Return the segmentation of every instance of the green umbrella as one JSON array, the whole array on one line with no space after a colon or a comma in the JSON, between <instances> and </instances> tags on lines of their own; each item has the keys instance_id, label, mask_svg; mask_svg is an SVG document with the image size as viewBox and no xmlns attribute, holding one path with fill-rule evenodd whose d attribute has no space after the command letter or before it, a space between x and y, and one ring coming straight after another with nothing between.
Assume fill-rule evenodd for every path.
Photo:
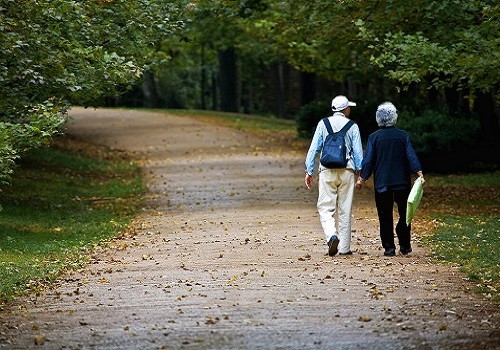
<instances>
[{"instance_id":1,"label":"green umbrella","mask_svg":"<svg viewBox=\"0 0 500 350\"><path fill-rule=\"evenodd\" d=\"M410 193L407 201L406 220L406 224L409 225L413 218L418 207L423 194L423 188L422 181L419 176L415 181Z\"/></svg>"}]
</instances>

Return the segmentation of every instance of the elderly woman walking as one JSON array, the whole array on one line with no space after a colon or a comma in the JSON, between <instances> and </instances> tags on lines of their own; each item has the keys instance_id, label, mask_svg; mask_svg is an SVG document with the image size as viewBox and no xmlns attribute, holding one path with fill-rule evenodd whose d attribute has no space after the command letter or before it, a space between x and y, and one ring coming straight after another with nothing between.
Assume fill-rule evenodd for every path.
<instances>
[{"instance_id":1,"label":"elderly woman walking","mask_svg":"<svg viewBox=\"0 0 500 350\"><path fill-rule=\"evenodd\" d=\"M398 117L396 108L392 103L386 102L378 106L376 113L376 119L379 129L369 136L365 153L362 164L362 170L356 184L357 189L361 188L364 183L374 173L374 180L375 198L380 227L380 235L385 256L394 256L396 252L394 237L393 206L397 204L399 219L396 228L401 254L406 255L412 251L410 240L411 225L406 225L406 209L407 201L411 188L411 174L417 174L424 180L420 162L411 144L408 134L395 126Z\"/></svg>"}]
</instances>

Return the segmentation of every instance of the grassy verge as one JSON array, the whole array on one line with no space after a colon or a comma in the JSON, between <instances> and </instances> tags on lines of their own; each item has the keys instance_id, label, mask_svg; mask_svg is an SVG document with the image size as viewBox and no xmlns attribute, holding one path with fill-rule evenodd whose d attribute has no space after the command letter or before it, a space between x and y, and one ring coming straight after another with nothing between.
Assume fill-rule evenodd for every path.
<instances>
[{"instance_id":1,"label":"grassy verge","mask_svg":"<svg viewBox=\"0 0 500 350\"><path fill-rule=\"evenodd\" d=\"M116 153L112 154L99 148L66 139L58 142L56 146L49 149L35 150L28 155L14 174L11 186L4 186L0 195L0 202L3 208L0 212L0 302L10 299L17 294L31 288L35 288L56 278L65 268L79 266L89 254L82 254L100 242L116 235L127 226L131 218L138 210L144 189L138 166L123 156Z\"/></svg>"},{"instance_id":2,"label":"grassy verge","mask_svg":"<svg viewBox=\"0 0 500 350\"><path fill-rule=\"evenodd\" d=\"M230 113L214 111L196 110L169 110L167 111L177 115L186 115L203 120L214 122L226 126L252 133L278 132L290 134L296 137L297 131L296 122L292 120L280 119L273 117L268 117L251 115L234 113Z\"/></svg>"},{"instance_id":3,"label":"grassy verge","mask_svg":"<svg viewBox=\"0 0 500 350\"><path fill-rule=\"evenodd\" d=\"M500 286L500 231L499 226L500 220L500 216L479 216L475 217L461 216L440 216L436 219L439 226L431 237L429 237L429 242L435 253L438 258L447 261L460 265L462 269L467 275L470 281L474 282L479 292L483 293L489 298L498 301L500 300L499 288Z\"/></svg>"},{"instance_id":4,"label":"grassy verge","mask_svg":"<svg viewBox=\"0 0 500 350\"><path fill-rule=\"evenodd\" d=\"M500 172L479 174L457 175L442 177L428 177L428 185L425 190L424 199L427 203L425 210L426 215L434 224L425 240L438 259L459 265L468 278L476 285L478 291L493 300L500 301Z\"/></svg>"},{"instance_id":5,"label":"grassy verge","mask_svg":"<svg viewBox=\"0 0 500 350\"><path fill-rule=\"evenodd\" d=\"M500 187L500 171L495 171L495 172L460 175L450 175L437 177L433 178L433 183L440 186L447 187L455 187L460 186L473 187Z\"/></svg>"},{"instance_id":6,"label":"grassy verge","mask_svg":"<svg viewBox=\"0 0 500 350\"><path fill-rule=\"evenodd\" d=\"M265 138L265 139L283 147L296 150L305 151L309 145L310 140L299 139L297 125L294 120L282 119L270 116L269 117L244 114L222 112L216 111L192 110L162 110L168 113L187 116L203 121L222 126L236 129Z\"/></svg>"}]
</instances>

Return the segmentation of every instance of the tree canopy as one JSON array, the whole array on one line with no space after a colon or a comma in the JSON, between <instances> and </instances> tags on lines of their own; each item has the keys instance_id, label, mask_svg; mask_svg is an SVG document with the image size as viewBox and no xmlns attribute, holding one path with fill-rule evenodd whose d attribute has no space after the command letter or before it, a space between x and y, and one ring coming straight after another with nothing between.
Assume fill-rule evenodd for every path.
<instances>
[{"instance_id":1,"label":"tree canopy","mask_svg":"<svg viewBox=\"0 0 500 350\"><path fill-rule=\"evenodd\" d=\"M365 19L359 19L355 22L360 31L359 37L368 43L366 53L370 55L370 62L385 71L389 77L405 84L428 80L432 86L438 87L455 85L461 88L469 88L474 91L492 91L498 88L500 77L500 48L500 8L498 2L477 0L465 1L443 0L427 0L408 3L392 1L379 1L376 10Z\"/></svg>"},{"instance_id":2,"label":"tree canopy","mask_svg":"<svg viewBox=\"0 0 500 350\"><path fill-rule=\"evenodd\" d=\"M0 178L6 181L16 158L27 149L46 143L64 124L67 109L71 104L97 105L107 97L119 95L141 85L145 101L151 95L160 101L146 106L208 108L235 111L269 113L284 117L312 100L346 92L366 101L358 109L372 110L374 101L411 90L407 105L446 106L455 115L475 116L491 141L498 132L498 119L495 113L499 90L499 5L494 0L417 0L413 1L369 0L293 0L172 0L0 0ZM287 100L287 95L298 93L302 96ZM439 111L441 119L447 120L446 111ZM417 123L425 130L428 124Z\"/></svg>"},{"instance_id":3,"label":"tree canopy","mask_svg":"<svg viewBox=\"0 0 500 350\"><path fill-rule=\"evenodd\" d=\"M26 149L46 143L63 125L67 108L71 103L90 104L104 96L112 94L133 84L151 64L160 64L168 57L156 47L162 39L181 27L179 7L175 3L168 1L142 0L138 1L110 0L69 1L63 0L0 0L0 7L0 118L0 179L6 180L12 170L13 160L20 156Z\"/></svg>"}]
</instances>

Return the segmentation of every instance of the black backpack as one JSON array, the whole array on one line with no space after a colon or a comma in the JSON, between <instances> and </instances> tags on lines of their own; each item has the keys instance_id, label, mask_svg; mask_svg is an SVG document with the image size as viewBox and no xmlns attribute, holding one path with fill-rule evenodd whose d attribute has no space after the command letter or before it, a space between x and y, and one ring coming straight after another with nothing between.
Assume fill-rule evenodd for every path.
<instances>
[{"instance_id":1,"label":"black backpack","mask_svg":"<svg viewBox=\"0 0 500 350\"><path fill-rule=\"evenodd\" d=\"M324 167L332 169L339 168L345 168L348 162L347 153L345 142L345 135L350 128L354 123L351 119L340 131L334 133L330 123L327 116L323 121L328 131L328 134L324 142L321 157L320 162Z\"/></svg>"}]
</instances>

